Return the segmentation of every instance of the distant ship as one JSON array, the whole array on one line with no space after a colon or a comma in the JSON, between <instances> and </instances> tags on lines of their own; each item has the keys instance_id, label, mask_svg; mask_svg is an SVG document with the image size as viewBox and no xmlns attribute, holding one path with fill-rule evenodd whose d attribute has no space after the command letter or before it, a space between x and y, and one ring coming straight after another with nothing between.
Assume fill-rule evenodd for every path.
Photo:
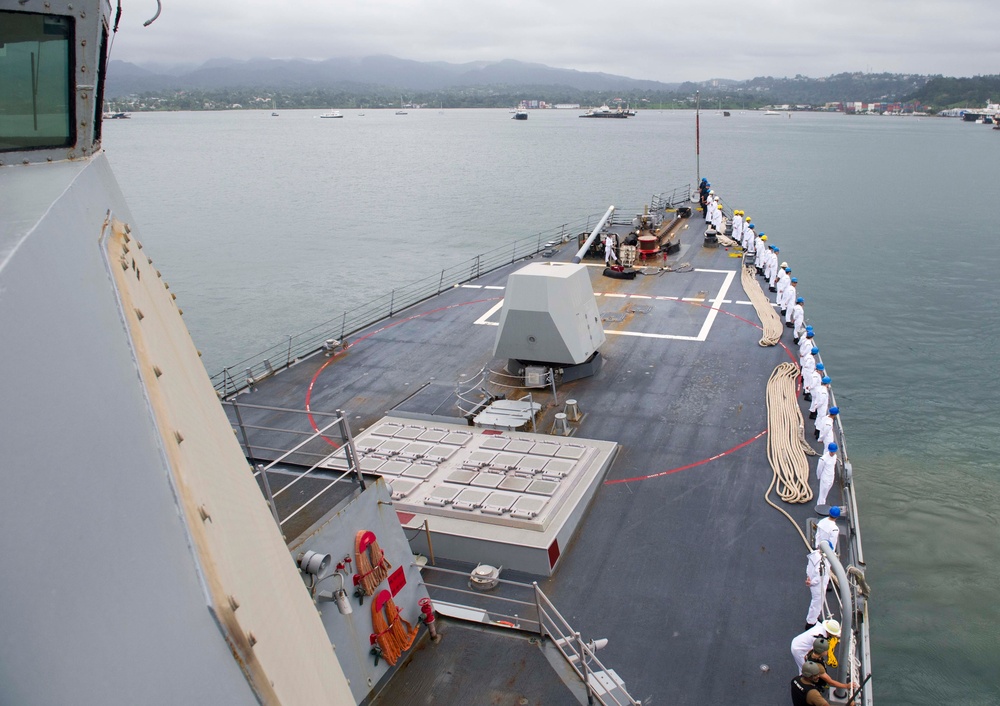
<instances>
[{"instance_id":1,"label":"distant ship","mask_svg":"<svg viewBox=\"0 0 1000 706\"><path fill-rule=\"evenodd\" d=\"M585 113L579 116L583 118L628 118L631 113L620 108L613 110L606 105L603 105L598 108L589 110Z\"/></svg>"}]
</instances>

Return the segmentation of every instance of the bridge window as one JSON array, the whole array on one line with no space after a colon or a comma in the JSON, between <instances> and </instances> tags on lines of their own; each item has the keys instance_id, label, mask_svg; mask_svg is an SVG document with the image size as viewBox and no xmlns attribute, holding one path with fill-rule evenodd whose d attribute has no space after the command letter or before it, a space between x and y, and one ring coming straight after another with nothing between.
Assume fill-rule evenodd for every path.
<instances>
[{"instance_id":1,"label":"bridge window","mask_svg":"<svg viewBox=\"0 0 1000 706\"><path fill-rule=\"evenodd\" d=\"M73 20L69 17L7 11L0 11L0 127L0 151L7 151L70 146L75 143L74 124L73 67Z\"/></svg>"}]
</instances>

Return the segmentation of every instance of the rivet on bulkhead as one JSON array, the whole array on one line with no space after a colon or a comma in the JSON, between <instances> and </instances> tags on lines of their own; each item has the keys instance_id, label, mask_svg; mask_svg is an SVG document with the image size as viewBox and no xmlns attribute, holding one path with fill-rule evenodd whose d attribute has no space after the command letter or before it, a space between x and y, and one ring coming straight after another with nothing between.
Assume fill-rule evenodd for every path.
<instances>
[{"instance_id":1,"label":"rivet on bulkhead","mask_svg":"<svg viewBox=\"0 0 1000 706\"><path fill-rule=\"evenodd\" d=\"M135 308L135 313L139 321L143 320L144 316L143 312L138 308Z\"/></svg>"},{"instance_id":2,"label":"rivet on bulkhead","mask_svg":"<svg viewBox=\"0 0 1000 706\"><path fill-rule=\"evenodd\" d=\"M254 647L257 643L257 639L255 635L251 630L247 634L247 640L250 647Z\"/></svg>"},{"instance_id":3,"label":"rivet on bulkhead","mask_svg":"<svg viewBox=\"0 0 1000 706\"><path fill-rule=\"evenodd\" d=\"M228 598L228 602L231 610L234 612L240 607L240 604L234 595L230 594L227 598Z\"/></svg>"},{"instance_id":4,"label":"rivet on bulkhead","mask_svg":"<svg viewBox=\"0 0 1000 706\"><path fill-rule=\"evenodd\" d=\"M153 371L156 378L158 378L162 376L162 370L157 366L153 366Z\"/></svg>"}]
</instances>

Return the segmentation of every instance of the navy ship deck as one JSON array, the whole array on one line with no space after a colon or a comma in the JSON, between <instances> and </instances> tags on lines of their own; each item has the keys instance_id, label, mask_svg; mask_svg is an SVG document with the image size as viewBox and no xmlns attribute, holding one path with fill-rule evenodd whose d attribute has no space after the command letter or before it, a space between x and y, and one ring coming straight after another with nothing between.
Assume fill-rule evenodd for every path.
<instances>
[{"instance_id":1,"label":"navy ship deck","mask_svg":"<svg viewBox=\"0 0 1000 706\"><path fill-rule=\"evenodd\" d=\"M589 638L609 638L599 657L623 678L632 696L656 704L783 703L795 669L788 642L802 630L810 593L804 584L805 547L788 520L763 502L772 474L767 455L765 386L777 364L797 360L788 328L777 347L760 347L761 328L740 281L741 260L732 249L703 247L705 224L697 210L677 231L680 251L667 257L666 265L683 271L660 271L626 280L603 277L604 262L585 258L607 335L599 374L558 386L556 401L548 389L532 390L533 400L543 405L536 428L545 433L568 398L576 399L586 416L574 427L576 437L619 442L621 450L597 492L573 542L566 548L553 576L538 581L562 614ZM331 356L316 353L254 384L252 393L238 395L244 425L254 428L251 455L257 460L274 458L294 443L269 430L294 428L308 433L324 425L318 414L345 410L355 434L397 409L462 419L452 404L457 383L504 364L491 354L507 275L525 264L521 259L399 312L348 338ZM524 649L503 653L443 649L443 642L406 661L406 679L394 679L388 689L406 690L405 683L433 683L435 673L473 686L484 671L517 673ZM334 449L320 438L285 460L309 467ZM784 506L801 528L815 515L811 505ZM568 261L578 248L575 240L552 247L551 261ZM844 504L839 481L830 494L830 504ZM420 702L398 691L386 703ZM476 700L461 703L494 703L495 690ZM285 409L312 411L313 417L284 413ZM662 255L646 264L655 269L664 264ZM612 227L624 235L630 225ZM783 255L794 268L794 253ZM438 703L452 703L441 692Z\"/></svg>"}]
</instances>

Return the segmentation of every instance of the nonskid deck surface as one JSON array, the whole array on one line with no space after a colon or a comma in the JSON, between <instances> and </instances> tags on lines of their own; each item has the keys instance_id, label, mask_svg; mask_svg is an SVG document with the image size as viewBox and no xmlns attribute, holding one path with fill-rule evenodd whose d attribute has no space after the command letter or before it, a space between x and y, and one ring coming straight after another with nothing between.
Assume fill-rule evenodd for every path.
<instances>
[{"instance_id":1,"label":"nonskid deck surface","mask_svg":"<svg viewBox=\"0 0 1000 706\"><path fill-rule=\"evenodd\" d=\"M675 704L722 703L737 694L744 703L775 703L787 699L787 684L796 671L788 650L789 640L801 631L810 594L804 584L805 548L790 522L763 502L772 474L767 458L765 386L774 367L793 358L790 329L777 347L761 347L759 323L740 282L740 261L723 248L703 248L704 222L696 212L680 233L681 251L666 261L671 268L689 262L692 271L642 275L631 281L603 277L604 262L587 261L608 341L600 348L605 363L598 375L559 386L556 403L545 389L533 391L534 400L544 405L537 429L545 432L567 398L577 399L584 414L575 436L619 442L620 452L553 577L540 585L584 638L610 638L600 659L622 677L634 697ZM242 403L323 411L347 410L355 433L369 426L426 384L446 394L460 379L474 376L481 368L502 369L492 352L504 283L520 262L452 290L379 323L354 338L346 351L330 358L317 355L260 383L254 393L240 396ZM476 680L479 670L492 668L489 655L466 654L451 678ZM260 425L279 429L291 423L307 431L307 420L243 411ZM811 506L787 506L801 527L813 514ZM435 660L413 659L408 670L441 669ZM576 246L567 243L551 260L569 260Z\"/></svg>"}]
</instances>

